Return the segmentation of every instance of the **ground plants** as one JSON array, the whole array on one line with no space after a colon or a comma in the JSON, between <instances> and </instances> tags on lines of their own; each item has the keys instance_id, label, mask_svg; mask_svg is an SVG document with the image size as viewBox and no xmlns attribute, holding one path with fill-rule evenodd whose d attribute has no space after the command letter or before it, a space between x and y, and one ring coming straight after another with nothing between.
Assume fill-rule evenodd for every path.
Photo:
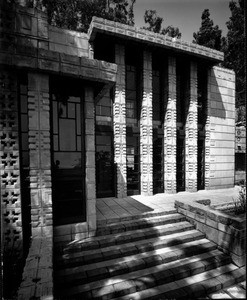
<instances>
[{"instance_id":1,"label":"ground plants","mask_svg":"<svg viewBox=\"0 0 247 300\"><path fill-rule=\"evenodd\" d=\"M237 198L233 199L234 203L234 213L237 215L246 213L246 183L242 184L241 184L238 196Z\"/></svg>"}]
</instances>

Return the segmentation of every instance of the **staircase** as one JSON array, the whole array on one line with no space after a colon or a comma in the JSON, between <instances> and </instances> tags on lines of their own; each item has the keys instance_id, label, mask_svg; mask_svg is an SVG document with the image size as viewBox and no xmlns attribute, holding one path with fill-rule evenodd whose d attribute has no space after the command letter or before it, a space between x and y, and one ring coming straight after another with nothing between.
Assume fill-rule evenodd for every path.
<instances>
[{"instance_id":1,"label":"staircase","mask_svg":"<svg viewBox=\"0 0 247 300\"><path fill-rule=\"evenodd\" d=\"M205 238L204 234L194 229L193 225L185 220L185 217L173 211L149 214L145 218L141 216L136 216L125 221L105 225L99 224L96 237L70 243L59 243L55 244L54 261L54 271L55 299L167 299L198 298L234 284L245 279L245 268L239 268L231 263L231 258L218 250L216 245Z\"/></svg>"}]
</instances>

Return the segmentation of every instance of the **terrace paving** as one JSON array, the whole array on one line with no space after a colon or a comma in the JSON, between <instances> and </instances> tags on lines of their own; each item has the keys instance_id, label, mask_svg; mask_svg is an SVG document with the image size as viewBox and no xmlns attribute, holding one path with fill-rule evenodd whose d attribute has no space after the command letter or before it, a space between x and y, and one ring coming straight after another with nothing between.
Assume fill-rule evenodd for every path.
<instances>
[{"instance_id":1,"label":"terrace paving","mask_svg":"<svg viewBox=\"0 0 247 300\"><path fill-rule=\"evenodd\" d=\"M174 194L161 193L151 196L146 196L140 195L130 196L121 199L113 197L111 198L105 198L97 199L96 203L97 217L97 224L105 224L114 220L126 218L138 215L146 215L158 212L167 211L167 212L175 210L174 206L175 200L184 200L182 201L190 200L199 201L197 200L211 199L211 205L219 205L234 201L232 200L238 197L239 186L235 186L234 188L211 190L202 190L195 192L181 192Z\"/></svg>"}]
</instances>

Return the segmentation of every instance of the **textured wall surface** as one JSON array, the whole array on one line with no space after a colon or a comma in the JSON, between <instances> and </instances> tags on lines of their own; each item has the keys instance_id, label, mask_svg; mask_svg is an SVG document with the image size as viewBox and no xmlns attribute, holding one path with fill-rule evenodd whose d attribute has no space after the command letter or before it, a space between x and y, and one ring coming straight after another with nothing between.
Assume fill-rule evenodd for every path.
<instances>
[{"instance_id":1,"label":"textured wall surface","mask_svg":"<svg viewBox=\"0 0 247 300\"><path fill-rule=\"evenodd\" d=\"M1 182L2 220L3 228L1 229L3 236L3 240L4 244L7 249L20 248L22 243L22 225L21 206L20 183L20 170L19 147L18 124L17 75L14 73L1 70L0 75L0 87L1 85L0 94L0 168Z\"/></svg>"},{"instance_id":2,"label":"textured wall surface","mask_svg":"<svg viewBox=\"0 0 247 300\"><path fill-rule=\"evenodd\" d=\"M234 184L234 178L235 134L235 75L233 71L218 67L213 67L209 73L208 102L208 117L209 121L206 127L206 133L207 151L206 155L208 156L207 165L207 188L213 189L214 188L221 188L232 187Z\"/></svg>"},{"instance_id":3,"label":"textured wall surface","mask_svg":"<svg viewBox=\"0 0 247 300\"><path fill-rule=\"evenodd\" d=\"M141 181L141 194L146 195L153 195L153 134L152 119L153 115L152 110L152 53L144 50L143 57L143 94L141 106L140 123L140 159Z\"/></svg>"},{"instance_id":4,"label":"textured wall surface","mask_svg":"<svg viewBox=\"0 0 247 300\"><path fill-rule=\"evenodd\" d=\"M197 117L197 64L191 61L190 66L190 78L189 93L188 110L186 122L185 127L185 154L186 152L185 164L186 176L185 174L186 182L186 191L197 191L197 134L198 130Z\"/></svg>"},{"instance_id":5,"label":"textured wall surface","mask_svg":"<svg viewBox=\"0 0 247 300\"><path fill-rule=\"evenodd\" d=\"M49 93L49 76L41 74L29 73L28 76L28 103L29 125L29 144L30 166L30 182L31 204L31 216L32 236L53 236L52 204L51 177L51 160L50 137L50 116Z\"/></svg>"},{"instance_id":6,"label":"textured wall surface","mask_svg":"<svg viewBox=\"0 0 247 300\"><path fill-rule=\"evenodd\" d=\"M117 75L115 90L115 100L113 106L114 145L114 157L116 166L117 178L117 197L120 198L126 197L127 193L127 180L126 157L126 110L125 87L125 50L124 46L120 45L115 45L115 62L118 66Z\"/></svg>"},{"instance_id":7,"label":"textured wall surface","mask_svg":"<svg viewBox=\"0 0 247 300\"><path fill-rule=\"evenodd\" d=\"M164 113L165 117L164 122L164 182L164 188L165 192L170 193L176 193L176 59L173 57L168 57L168 96L167 105L166 109Z\"/></svg>"},{"instance_id":8,"label":"textured wall surface","mask_svg":"<svg viewBox=\"0 0 247 300\"><path fill-rule=\"evenodd\" d=\"M94 97L94 93L93 88L86 87L85 90L85 133L85 146L86 168L86 180L85 184L86 194L86 208L88 231L89 235L95 235L96 227L96 185L95 162L95 118Z\"/></svg>"}]
</instances>

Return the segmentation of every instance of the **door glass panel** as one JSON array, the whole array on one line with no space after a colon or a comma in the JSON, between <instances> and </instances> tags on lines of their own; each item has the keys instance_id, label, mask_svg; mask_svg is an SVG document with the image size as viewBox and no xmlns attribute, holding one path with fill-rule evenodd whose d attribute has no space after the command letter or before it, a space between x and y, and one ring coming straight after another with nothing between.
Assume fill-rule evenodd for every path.
<instances>
[{"instance_id":1,"label":"door glass panel","mask_svg":"<svg viewBox=\"0 0 247 300\"><path fill-rule=\"evenodd\" d=\"M81 154L77 152L54 152L54 160L56 167L57 168L68 169L79 168L77 167L81 168Z\"/></svg>"},{"instance_id":2,"label":"door glass panel","mask_svg":"<svg viewBox=\"0 0 247 300\"><path fill-rule=\"evenodd\" d=\"M75 122L74 120L66 119L60 119L59 122L59 136L60 144L59 142L60 150L63 151L75 151L76 149L76 141L75 126Z\"/></svg>"},{"instance_id":3,"label":"door glass panel","mask_svg":"<svg viewBox=\"0 0 247 300\"><path fill-rule=\"evenodd\" d=\"M68 103L68 117L71 118L75 118L75 104L73 103Z\"/></svg>"}]
</instances>

